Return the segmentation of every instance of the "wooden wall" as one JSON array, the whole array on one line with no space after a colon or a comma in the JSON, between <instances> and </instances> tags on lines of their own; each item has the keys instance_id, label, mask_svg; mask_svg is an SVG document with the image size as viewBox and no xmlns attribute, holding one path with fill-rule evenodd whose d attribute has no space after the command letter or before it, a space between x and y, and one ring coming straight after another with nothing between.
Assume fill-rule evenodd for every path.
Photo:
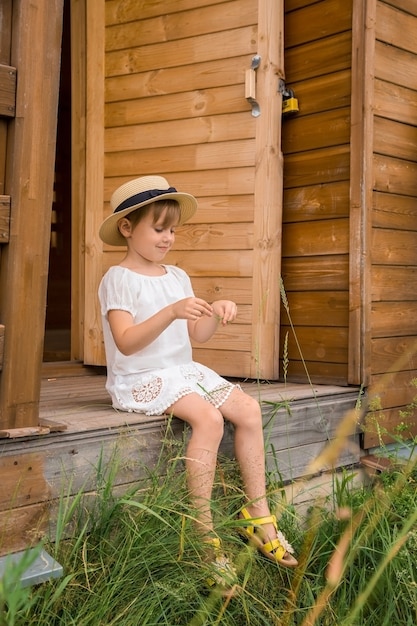
<instances>
[{"instance_id":1,"label":"wooden wall","mask_svg":"<svg viewBox=\"0 0 417 626\"><path fill-rule=\"evenodd\" d=\"M110 212L109 200L114 188L133 177L150 174L162 174L176 188L197 195L200 209L192 221L177 231L175 248L166 262L180 265L191 275L196 294L210 301L227 298L237 301L239 312L237 322L221 330L203 347L195 346L195 358L229 376L276 378L278 365L280 237L282 194L282 162L280 150L281 102L278 86L283 64L282 30L283 4L274 0L258 3L251 0L166 0L161 3L142 3L110 0L105 3L105 57L104 134L103 138L104 216ZM100 324L92 298L102 273L121 259L124 251L105 246L98 256L95 248L101 245L93 235L103 214L95 199L94 217L87 226L87 270L93 278L86 283L86 327L84 361L93 364L104 364L103 344L98 334ZM262 112L259 118L254 117L245 93L245 79L255 54L261 54L262 64L256 76ZM87 95L97 98L97 94L87 76ZM100 147L86 161L101 160Z\"/></svg>"},{"instance_id":2,"label":"wooden wall","mask_svg":"<svg viewBox=\"0 0 417 626\"><path fill-rule=\"evenodd\" d=\"M381 427L393 434L397 424L404 423L403 437L417 432L417 421L415 415L406 416L402 412L417 394L417 389L412 383L417 374L417 40L417 3L413 0L378 0L375 5L375 31L371 79L373 104L370 112L372 124L372 178L368 183L371 193L370 221L371 225L371 252L369 260L371 309L369 321L370 373L370 389L375 408L382 407L375 414ZM380 443L375 428L364 437L366 447Z\"/></svg>"},{"instance_id":3,"label":"wooden wall","mask_svg":"<svg viewBox=\"0 0 417 626\"><path fill-rule=\"evenodd\" d=\"M348 383L349 268L350 119L352 24L352 2L344 0L285 0L285 70L287 87L292 88L299 101L300 110L297 115L283 119L284 186L282 275L290 311L290 315L301 350L300 354L285 309L282 310L281 339L281 358L288 358L288 363L282 371L292 381L307 381L306 369L314 382Z\"/></svg>"},{"instance_id":4,"label":"wooden wall","mask_svg":"<svg viewBox=\"0 0 417 626\"><path fill-rule=\"evenodd\" d=\"M364 446L368 448L379 443L375 421L392 434L398 422L405 422L404 436L417 431L415 415L405 416L403 412L417 394L414 384L417 361L417 75L417 5L411 0L320 0L287 0L285 4L285 41L286 81L299 100L300 113L283 121L284 186L282 274L295 334L290 327L288 314L283 308L281 331L281 355L288 354L287 378L292 381L334 382L340 384L362 384L368 388L371 406L375 409L368 417Z\"/></svg>"},{"instance_id":5,"label":"wooden wall","mask_svg":"<svg viewBox=\"0 0 417 626\"><path fill-rule=\"evenodd\" d=\"M250 63L250 53L256 54L257 3L250 0L214 3L210 0L195 3L182 0L175 2L165 2L163 7L150 3L139 5L133 2L124 13L122 3L115 1L106 3L105 174L105 192L106 212L111 210L108 203L111 193L118 185L137 175L161 174L176 188L195 194L199 201L199 211L191 222L177 231L175 248L167 262L180 265L190 273L197 295L211 300L233 294L240 307L239 323L221 330L208 345L195 351L195 357L213 364L212 350L220 351L214 361L225 373L237 375L249 367L251 340L251 312L253 225L253 159L255 136L254 120L244 96L244 74ZM104 269L118 262L120 251L104 246ZM239 360L233 354L239 350Z\"/></svg>"}]
</instances>

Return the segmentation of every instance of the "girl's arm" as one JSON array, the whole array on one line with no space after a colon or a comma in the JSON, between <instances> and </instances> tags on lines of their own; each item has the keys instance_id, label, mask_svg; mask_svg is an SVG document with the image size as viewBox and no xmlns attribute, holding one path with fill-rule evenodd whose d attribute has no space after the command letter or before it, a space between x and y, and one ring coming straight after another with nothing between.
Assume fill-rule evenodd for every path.
<instances>
[{"instance_id":1,"label":"girl's arm","mask_svg":"<svg viewBox=\"0 0 417 626\"><path fill-rule=\"evenodd\" d=\"M210 339L216 330L219 322L224 326L235 320L237 313L237 306L234 302L227 300L219 300L212 303L213 314L210 317L205 314L197 320L190 320L188 323L189 334L192 339L200 343L204 343Z\"/></svg>"},{"instance_id":2,"label":"girl's arm","mask_svg":"<svg viewBox=\"0 0 417 626\"><path fill-rule=\"evenodd\" d=\"M109 310L108 315L109 324L116 345L120 352L127 356L139 351L154 341L174 320L179 319L195 320L204 318L209 319L213 314L213 308L206 302L200 298L190 297L176 302L165 307L155 314L143 322L135 324L132 316L129 312L121 310Z\"/></svg>"}]
</instances>

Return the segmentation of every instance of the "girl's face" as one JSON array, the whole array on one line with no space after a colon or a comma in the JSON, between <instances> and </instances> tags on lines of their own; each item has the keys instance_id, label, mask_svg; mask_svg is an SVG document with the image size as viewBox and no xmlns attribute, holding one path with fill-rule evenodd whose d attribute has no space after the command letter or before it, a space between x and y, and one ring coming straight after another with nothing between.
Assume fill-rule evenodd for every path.
<instances>
[{"instance_id":1,"label":"girl's face","mask_svg":"<svg viewBox=\"0 0 417 626\"><path fill-rule=\"evenodd\" d=\"M167 206L161 210L154 211L151 204L150 209L142 212L138 221L134 219L131 221L127 218L122 218L119 228L121 232L125 237L128 245L128 256L132 255L138 260L142 260L151 263L161 263L171 248L175 240L175 227L179 220L180 213L178 206L170 207Z\"/></svg>"}]
</instances>

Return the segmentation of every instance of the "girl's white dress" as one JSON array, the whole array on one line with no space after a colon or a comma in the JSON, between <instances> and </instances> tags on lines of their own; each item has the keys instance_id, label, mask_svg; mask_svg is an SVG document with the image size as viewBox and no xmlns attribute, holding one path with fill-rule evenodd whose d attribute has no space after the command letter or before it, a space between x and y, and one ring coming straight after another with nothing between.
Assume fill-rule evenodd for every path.
<instances>
[{"instance_id":1,"label":"girl's white dress","mask_svg":"<svg viewBox=\"0 0 417 626\"><path fill-rule=\"evenodd\" d=\"M171 303L194 295L190 279L182 269L167 265L165 274L160 276L146 276L120 266L111 267L104 276L100 284L99 291L107 366L107 380L106 387L112 399L113 407L120 410L139 412L149 415L161 415L177 400L191 393L197 393L215 406L220 407L229 396L235 386L204 365L193 361L191 344L188 333L186 320L176 320L152 342L142 350L130 356L123 355L116 347L108 321L108 311L113 309L128 311L132 316L135 323L140 323Z\"/></svg>"}]
</instances>

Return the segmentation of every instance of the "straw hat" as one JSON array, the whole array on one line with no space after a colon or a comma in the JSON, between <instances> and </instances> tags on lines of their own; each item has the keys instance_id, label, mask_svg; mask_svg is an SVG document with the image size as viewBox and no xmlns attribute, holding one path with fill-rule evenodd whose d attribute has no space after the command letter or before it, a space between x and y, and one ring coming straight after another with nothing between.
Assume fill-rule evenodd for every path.
<instances>
[{"instance_id":1,"label":"straw hat","mask_svg":"<svg viewBox=\"0 0 417 626\"><path fill-rule=\"evenodd\" d=\"M195 212L197 208L197 201L195 197L189 194L177 191L174 187L170 187L166 179L160 176L145 176L130 181L122 185L113 192L110 202L113 213L104 220L99 231L99 235L103 242L114 246L126 245L126 241L119 231L117 224L119 220L140 207L145 206L155 201L172 199L178 202L180 209L180 218L179 225L185 223Z\"/></svg>"}]
</instances>

